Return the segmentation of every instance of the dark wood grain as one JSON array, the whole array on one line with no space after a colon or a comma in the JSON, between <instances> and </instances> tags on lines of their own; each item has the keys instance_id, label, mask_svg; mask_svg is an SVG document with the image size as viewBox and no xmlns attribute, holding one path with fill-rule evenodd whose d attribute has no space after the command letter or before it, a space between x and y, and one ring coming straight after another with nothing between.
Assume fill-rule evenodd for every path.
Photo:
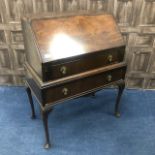
<instances>
[{"instance_id":1,"label":"dark wood grain","mask_svg":"<svg viewBox=\"0 0 155 155\"><path fill-rule=\"evenodd\" d=\"M31 17L23 18L22 23L23 23L25 46L27 50L26 54L29 65L34 69L36 73L43 82L48 82L48 81L66 77L101 67L102 67L116 63L122 62L124 58L125 47L122 35L121 35L113 17L111 15L102 13L93 15L88 13L81 15L61 15L54 17L52 15L47 17ZM68 40L70 42L65 42ZM57 35L59 36L57 39Z\"/></svg>"},{"instance_id":2,"label":"dark wood grain","mask_svg":"<svg viewBox=\"0 0 155 155\"><path fill-rule=\"evenodd\" d=\"M47 81L53 80L64 77L69 76L83 72L88 71L93 69L110 65L118 63L123 61L125 52L125 46L121 46L123 47L109 49L104 51L97 52L90 55L83 55L82 57L78 57L75 59L67 59L63 61L61 61L53 65L53 62L50 62L43 64L43 78L42 78L44 82ZM62 69L65 68L65 73L62 72Z\"/></svg>"},{"instance_id":3,"label":"dark wood grain","mask_svg":"<svg viewBox=\"0 0 155 155\"><path fill-rule=\"evenodd\" d=\"M88 71L87 71L77 74L70 76L65 77L53 80L45 82L42 81L33 69L27 62L25 65L25 66L27 70L31 75L31 79L33 76L33 78L37 83L39 88L41 89L53 86L57 86L61 84L73 81L78 80L82 78L87 78L85 77L91 76L102 73L102 72L106 72L106 71L115 69L120 68L128 65L124 62L122 62L120 63L113 64L109 66L106 66L98 68Z\"/></svg>"},{"instance_id":4,"label":"dark wood grain","mask_svg":"<svg viewBox=\"0 0 155 155\"><path fill-rule=\"evenodd\" d=\"M124 45L124 42L122 37L119 31L114 19L112 15L107 14L103 14L101 15L95 15L89 16L85 15L81 16L71 16L61 18L41 19L33 20L31 24L39 47L43 62L50 61L52 61L74 56L88 53L102 50L107 49L114 47L118 47ZM65 51L62 50L68 45L66 45L67 37L63 37L62 34L66 35L76 42L81 46L82 46L83 50L77 52ZM61 49L60 50L58 46L55 50L55 48L50 49L52 48L49 47L54 46L55 42L56 42L55 39L59 34L60 36L59 40ZM70 49L68 50L73 50L74 51L74 49ZM49 57L47 56L51 54Z\"/></svg>"},{"instance_id":5,"label":"dark wood grain","mask_svg":"<svg viewBox=\"0 0 155 155\"><path fill-rule=\"evenodd\" d=\"M60 101L63 99L76 96L77 95L81 94L85 92L91 91L94 89L100 88L100 89L105 85L109 83L117 81L121 79L124 79L126 70L126 67L127 66L123 67L105 72L92 76L82 79L77 80L72 82L69 82L65 84L60 85L60 86L53 87L48 88L43 91L43 96L46 103L51 103L49 104ZM111 79L107 79L110 77L111 77Z\"/></svg>"},{"instance_id":6,"label":"dark wood grain","mask_svg":"<svg viewBox=\"0 0 155 155\"><path fill-rule=\"evenodd\" d=\"M38 100L42 105L43 106L48 103L48 104L52 105L56 103L56 102L60 102L65 99L71 99L87 94L96 90L102 89L105 85L110 84L111 84L125 78L126 68L126 64L122 63L123 64L115 68L115 65L104 70L99 71L95 70L94 69L94 74L91 73L81 74L81 76L77 77L70 77L69 79L65 79L65 78L60 81L60 80L45 84L41 86L38 84L39 82L40 81L36 82L32 79L29 79L27 80L28 84L29 85L36 96ZM67 95L64 95L63 93L63 89L67 87L68 91ZM110 81L108 80L108 76L110 76L112 77ZM34 78L34 74L33 72L33 76Z\"/></svg>"}]
</instances>

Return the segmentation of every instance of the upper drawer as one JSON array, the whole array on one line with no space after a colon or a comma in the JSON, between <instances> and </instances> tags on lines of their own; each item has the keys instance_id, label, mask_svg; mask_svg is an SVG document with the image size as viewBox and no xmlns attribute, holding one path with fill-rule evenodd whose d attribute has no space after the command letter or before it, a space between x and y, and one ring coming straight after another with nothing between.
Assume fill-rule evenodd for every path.
<instances>
[{"instance_id":1,"label":"upper drawer","mask_svg":"<svg viewBox=\"0 0 155 155\"><path fill-rule=\"evenodd\" d=\"M65 77L65 76L69 76L75 74L76 74L93 69L109 65L116 63L122 62L124 58L125 48L125 46L120 47L111 49L110 49L92 54L81 56L73 60L65 61L57 63L58 64L49 63L43 64L43 80L44 82L47 81Z\"/></svg>"}]
</instances>

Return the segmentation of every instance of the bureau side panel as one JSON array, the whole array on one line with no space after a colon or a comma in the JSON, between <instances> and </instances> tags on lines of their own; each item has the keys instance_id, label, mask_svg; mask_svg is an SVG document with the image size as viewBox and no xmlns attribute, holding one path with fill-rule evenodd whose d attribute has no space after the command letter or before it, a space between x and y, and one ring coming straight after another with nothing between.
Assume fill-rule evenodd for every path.
<instances>
[{"instance_id":1,"label":"bureau side panel","mask_svg":"<svg viewBox=\"0 0 155 155\"><path fill-rule=\"evenodd\" d=\"M43 104L42 92L42 88L41 90L40 88L36 83L34 80L29 78L30 79L26 79L26 81L29 86L29 87L32 91L35 96L41 105Z\"/></svg>"},{"instance_id":2,"label":"bureau side panel","mask_svg":"<svg viewBox=\"0 0 155 155\"><path fill-rule=\"evenodd\" d=\"M42 66L40 57L38 53L37 45L35 43L35 37L34 39L33 35L29 22L26 20L22 20L22 24L24 37L24 43L26 51L26 57L27 61L29 64L35 71L41 78L42 76Z\"/></svg>"}]
</instances>

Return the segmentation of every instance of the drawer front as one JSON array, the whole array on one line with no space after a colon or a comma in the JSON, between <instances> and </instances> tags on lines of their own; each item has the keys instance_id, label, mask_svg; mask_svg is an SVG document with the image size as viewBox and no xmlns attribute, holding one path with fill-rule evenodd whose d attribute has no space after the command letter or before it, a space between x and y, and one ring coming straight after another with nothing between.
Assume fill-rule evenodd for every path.
<instances>
[{"instance_id":1,"label":"drawer front","mask_svg":"<svg viewBox=\"0 0 155 155\"><path fill-rule=\"evenodd\" d=\"M125 47L119 47L121 48L112 49L96 53L88 56L84 56L76 60L62 63L63 64L53 65L47 64L47 65L43 70L43 81L53 80L56 79L68 76L86 71L100 67L110 65L115 63L122 62L124 57Z\"/></svg>"},{"instance_id":2,"label":"drawer front","mask_svg":"<svg viewBox=\"0 0 155 155\"><path fill-rule=\"evenodd\" d=\"M74 81L64 84L50 88L46 88L44 91L43 95L45 100L45 103L50 103L52 104L54 102L60 101L66 98L73 98L77 96L75 95L80 95L81 93L85 93L92 90L100 88L109 83L117 81L121 79L124 79L126 70L126 66L123 66L123 67L115 69L108 71L95 75L89 77Z\"/></svg>"}]
</instances>

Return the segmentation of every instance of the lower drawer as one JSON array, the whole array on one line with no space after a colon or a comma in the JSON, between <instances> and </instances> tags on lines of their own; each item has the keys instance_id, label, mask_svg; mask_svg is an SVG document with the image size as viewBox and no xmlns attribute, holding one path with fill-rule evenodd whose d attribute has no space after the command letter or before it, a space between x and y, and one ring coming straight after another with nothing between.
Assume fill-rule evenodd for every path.
<instances>
[{"instance_id":1,"label":"lower drawer","mask_svg":"<svg viewBox=\"0 0 155 155\"><path fill-rule=\"evenodd\" d=\"M120 80L125 78L126 66L124 66L122 67L110 70L105 72L81 79L80 79L57 86L53 87L49 87L43 90L43 97L45 102L44 103L52 103L63 100L63 99L70 98L78 96L83 93L84 94L90 91L92 91L100 88L107 84Z\"/></svg>"}]
</instances>

